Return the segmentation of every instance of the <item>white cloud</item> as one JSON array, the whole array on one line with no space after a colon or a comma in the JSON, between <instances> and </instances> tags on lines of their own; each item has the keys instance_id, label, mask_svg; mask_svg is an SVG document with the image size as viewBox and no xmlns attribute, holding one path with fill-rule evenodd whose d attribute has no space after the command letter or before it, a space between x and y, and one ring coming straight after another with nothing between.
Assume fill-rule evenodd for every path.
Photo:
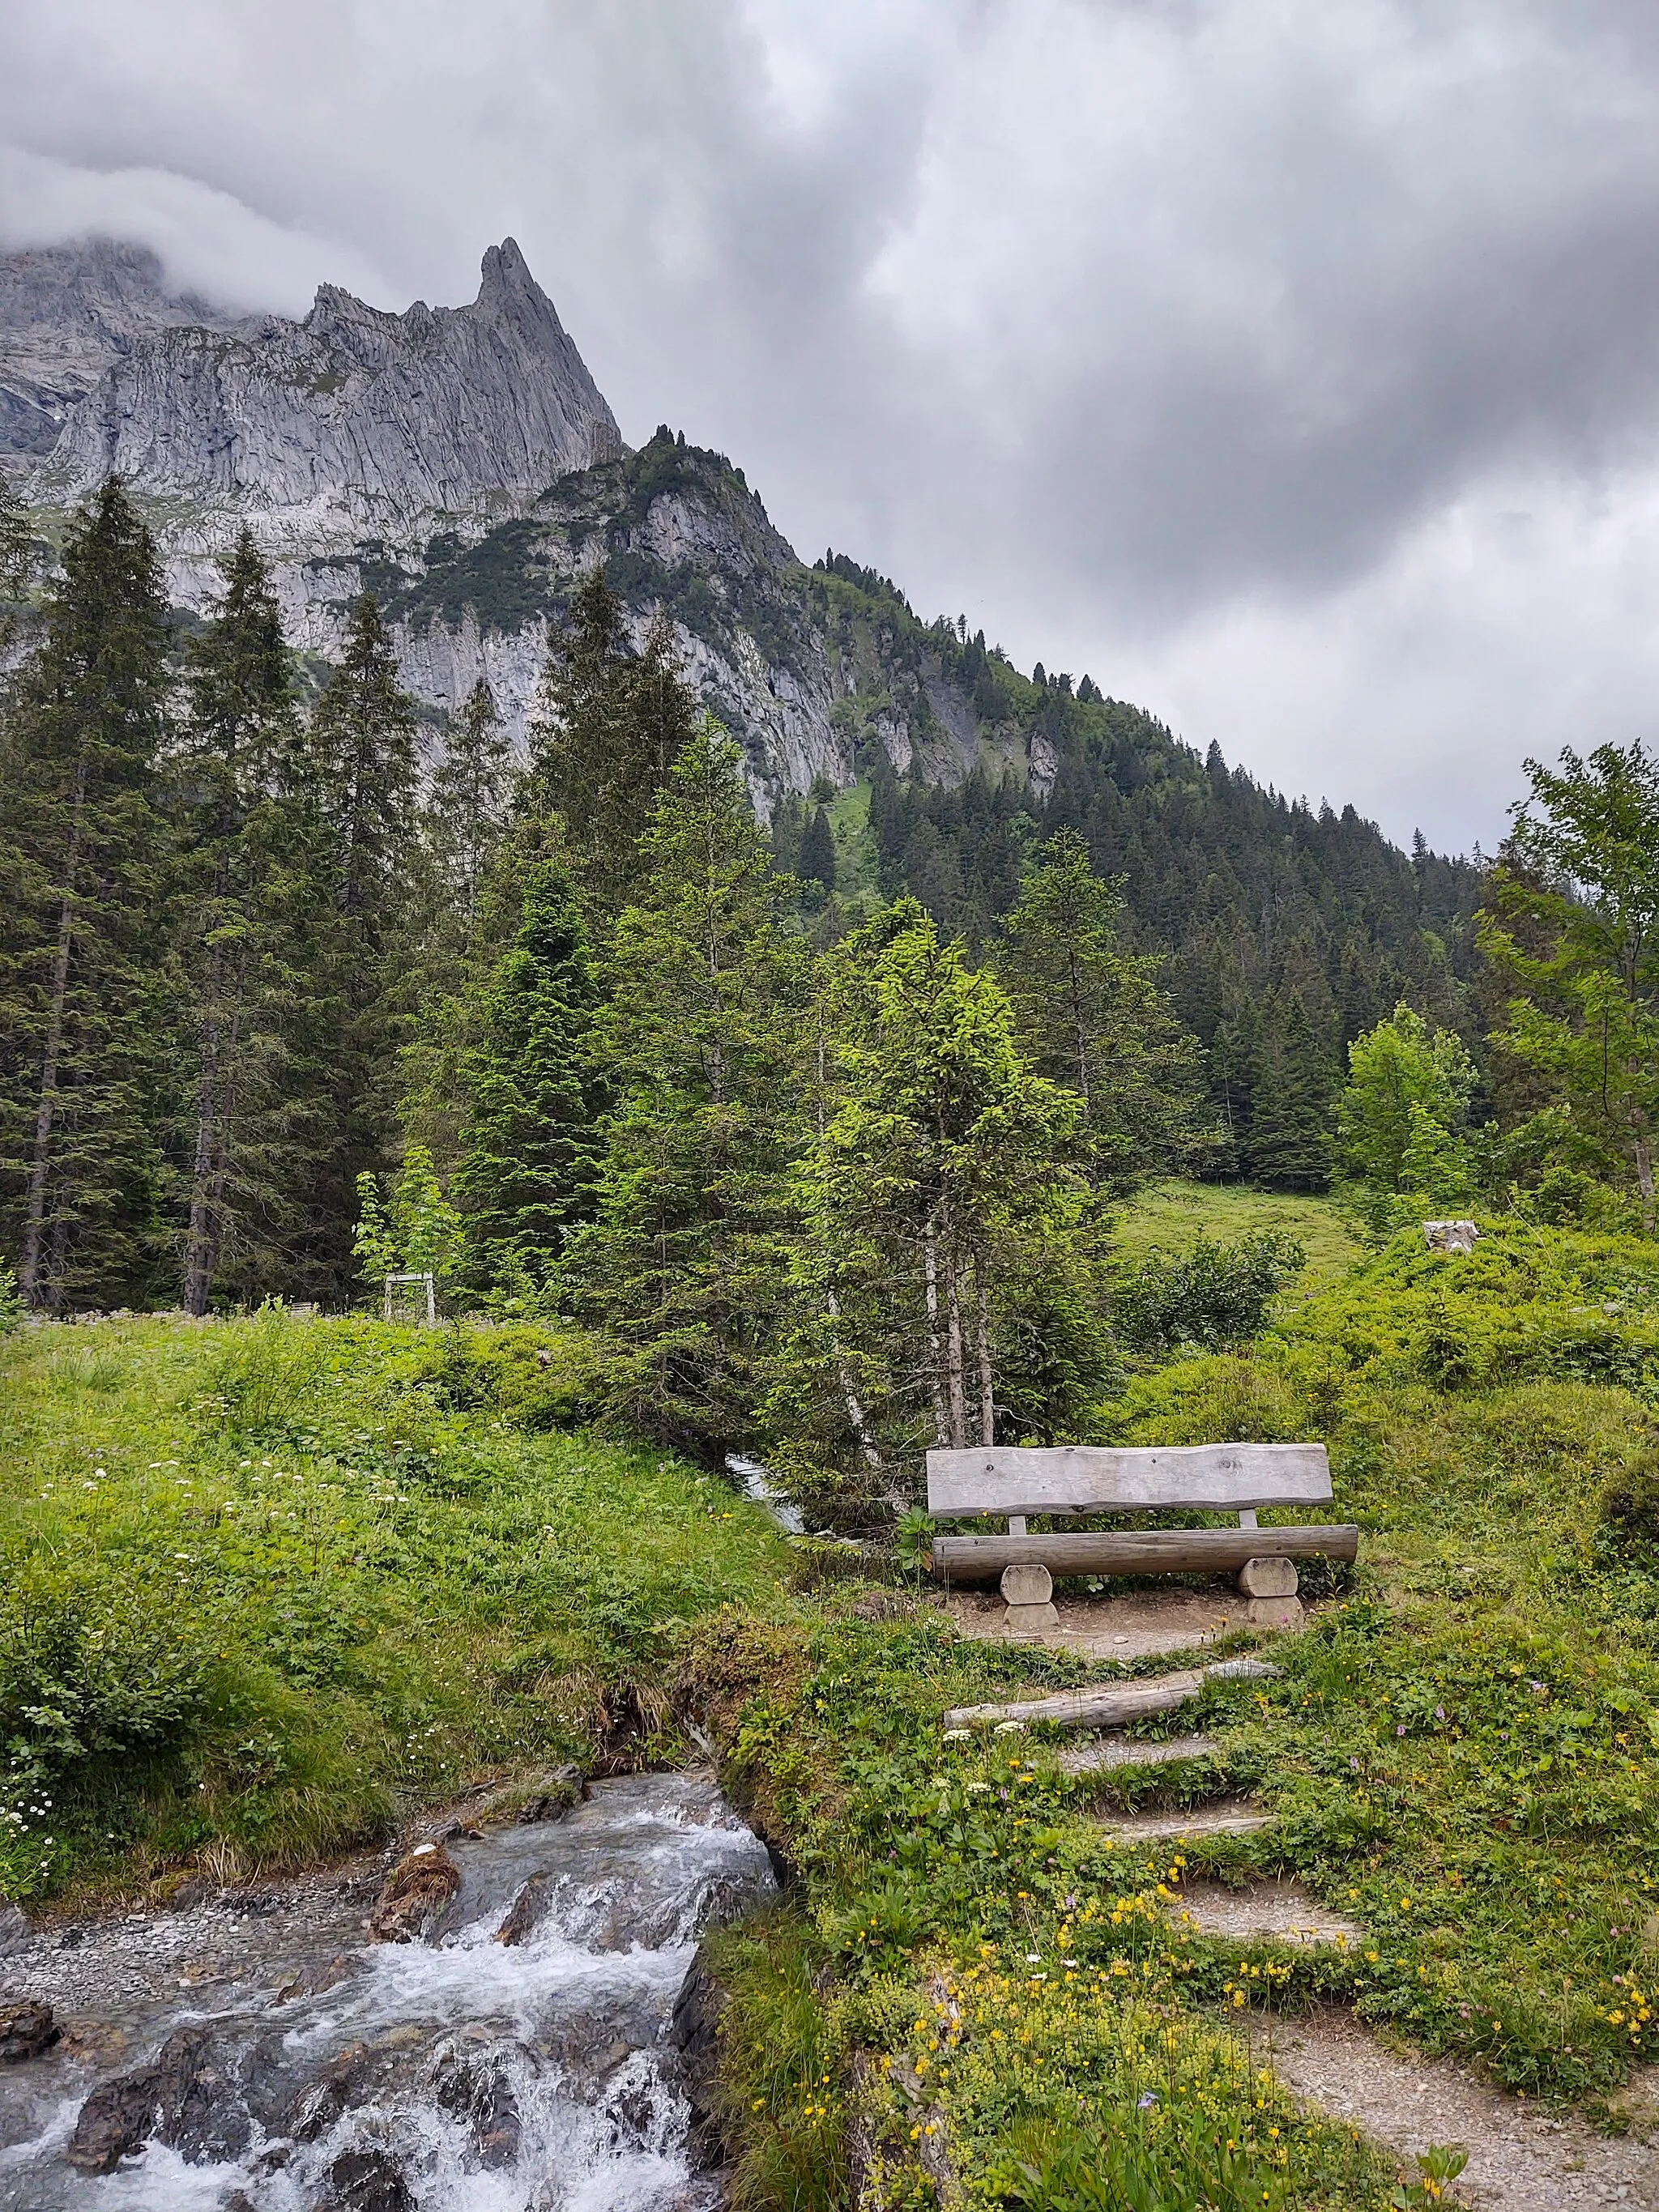
<instances>
[{"instance_id":1,"label":"white cloud","mask_svg":"<svg viewBox=\"0 0 1659 2212\"><path fill-rule=\"evenodd\" d=\"M1643 727L1654 690L1655 450L1659 393L1659 10L1639 0L856 0L812 11L787 0L10 0L0 112L0 230L15 240L97 225L146 239L180 279L231 301L296 309L325 276L390 306L470 298L483 246L516 234L634 440L665 418L740 460L783 527L810 554L830 541L896 574L923 611L963 610L1019 656L1091 672L1267 778L1462 844L1498 835L1523 753Z\"/></svg>"}]
</instances>

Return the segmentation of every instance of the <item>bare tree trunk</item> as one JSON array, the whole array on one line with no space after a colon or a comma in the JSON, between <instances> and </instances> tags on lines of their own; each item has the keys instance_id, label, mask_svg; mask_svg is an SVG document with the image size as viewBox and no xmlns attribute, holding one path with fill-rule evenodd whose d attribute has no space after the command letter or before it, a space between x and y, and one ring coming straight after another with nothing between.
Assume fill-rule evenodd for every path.
<instances>
[{"instance_id":1,"label":"bare tree trunk","mask_svg":"<svg viewBox=\"0 0 1659 2212\"><path fill-rule=\"evenodd\" d=\"M1654 1233L1656 1219L1656 1194L1650 1149L1645 1139L1633 1139L1632 1150L1641 1200L1644 1234L1650 1236Z\"/></svg>"},{"instance_id":2,"label":"bare tree trunk","mask_svg":"<svg viewBox=\"0 0 1659 2212\"><path fill-rule=\"evenodd\" d=\"M883 1472L883 1462L860 1401L855 1390L841 1336L839 1301L826 1273L825 1293L826 1309L830 1321L838 1382L849 1420L866 1465L876 1473ZM821 1145L827 1129L824 1100L827 1080L826 1039L821 1000L817 1006L817 1091L815 1112L817 1135ZM829 1255L824 1255L827 1271Z\"/></svg>"},{"instance_id":3,"label":"bare tree trunk","mask_svg":"<svg viewBox=\"0 0 1659 2212\"><path fill-rule=\"evenodd\" d=\"M182 1294L185 1311L198 1317L206 1314L211 1285L210 1248L213 1243L210 1188L220 1146L220 949L216 945L211 952L204 993L208 1010L204 1026Z\"/></svg>"},{"instance_id":4,"label":"bare tree trunk","mask_svg":"<svg viewBox=\"0 0 1659 2212\"><path fill-rule=\"evenodd\" d=\"M983 1255L976 1252L973 1261L975 1293L976 1343L979 1387L981 1442L988 1449L994 1444L994 1401L988 1317L988 1297Z\"/></svg>"},{"instance_id":5,"label":"bare tree trunk","mask_svg":"<svg viewBox=\"0 0 1659 2212\"><path fill-rule=\"evenodd\" d=\"M953 1238L950 1234L947 1217L944 1275L946 1310L947 1379L951 1447L963 1449L967 1443L967 1428L964 1350L962 1314L962 1286Z\"/></svg>"},{"instance_id":6,"label":"bare tree trunk","mask_svg":"<svg viewBox=\"0 0 1659 2212\"><path fill-rule=\"evenodd\" d=\"M937 1440L942 1449L952 1442L949 1429L943 1379L944 1360L940 1340L937 1241L934 1218L930 1213L923 1226L924 1280L929 1341L929 1380L934 1413Z\"/></svg>"},{"instance_id":7,"label":"bare tree trunk","mask_svg":"<svg viewBox=\"0 0 1659 2212\"><path fill-rule=\"evenodd\" d=\"M19 1291L31 1307L42 1304L42 1267L47 1192L66 1019L67 988L72 956L87 772L84 752L77 763L70 841L53 965L47 1036L42 1064L27 1200L25 1234L18 1277Z\"/></svg>"}]
</instances>

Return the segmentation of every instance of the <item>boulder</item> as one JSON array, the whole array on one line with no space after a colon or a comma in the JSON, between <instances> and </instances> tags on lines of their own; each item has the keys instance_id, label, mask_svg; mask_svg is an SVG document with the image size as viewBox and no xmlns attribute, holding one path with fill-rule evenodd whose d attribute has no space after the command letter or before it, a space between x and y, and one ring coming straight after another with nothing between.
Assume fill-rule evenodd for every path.
<instances>
[{"instance_id":1,"label":"boulder","mask_svg":"<svg viewBox=\"0 0 1659 2212\"><path fill-rule=\"evenodd\" d=\"M178 2149L191 2163L210 2163L235 2157L247 2146L252 2129L234 2076L223 2062L210 2032L198 2027L175 2030L150 2065L102 2086L85 2100L64 2154L68 2163L83 2173L100 2175L113 2172L121 2161L152 2140Z\"/></svg>"},{"instance_id":2,"label":"boulder","mask_svg":"<svg viewBox=\"0 0 1659 2212\"><path fill-rule=\"evenodd\" d=\"M381 1889L367 1927L372 1941L403 1942L424 1940L432 1933L460 1886L460 1869L440 1844L428 1843L417 1846L395 1864Z\"/></svg>"},{"instance_id":3,"label":"boulder","mask_svg":"<svg viewBox=\"0 0 1659 2212\"><path fill-rule=\"evenodd\" d=\"M60 2031L56 2026L52 2006L40 2001L27 1999L20 2002L0 2002L0 2063L18 2063L37 2057L59 2041Z\"/></svg>"}]
</instances>

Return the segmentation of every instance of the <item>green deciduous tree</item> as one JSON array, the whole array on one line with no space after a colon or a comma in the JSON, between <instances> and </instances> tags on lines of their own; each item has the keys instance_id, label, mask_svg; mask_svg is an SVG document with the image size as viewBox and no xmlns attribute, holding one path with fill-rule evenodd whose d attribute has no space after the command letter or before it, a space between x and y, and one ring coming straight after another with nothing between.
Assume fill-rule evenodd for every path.
<instances>
[{"instance_id":1,"label":"green deciduous tree","mask_svg":"<svg viewBox=\"0 0 1659 2212\"><path fill-rule=\"evenodd\" d=\"M1362 1188L1380 1223L1392 1218L1394 1200L1408 1196L1416 1210L1468 1203L1470 1194L1470 1169L1465 1137L1469 1102L1476 1083L1476 1070L1460 1038L1452 1031L1432 1027L1403 1002L1393 1014L1349 1045L1349 1079L1337 1103L1335 1156L1342 1172Z\"/></svg>"},{"instance_id":2,"label":"green deciduous tree","mask_svg":"<svg viewBox=\"0 0 1659 2212\"><path fill-rule=\"evenodd\" d=\"M799 1073L808 957L784 926L796 886L775 872L741 783L738 750L714 726L703 726L679 752L643 843L635 901L617 916L606 954L609 998L599 1019L598 1054L617 1095L596 1194L597 1218L572 1238L562 1277L570 1296L610 1338L615 1404L634 1424L711 1458L753 1435L759 1366L770 1347L789 1254L787 1170L799 1138Z\"/></svg>"},{"instance_id":3,"label":"green deciduous tree","mask_svg":"<svg viewBox=\"0 0 1659 2212\"><path fill-rule=\"evenodd\" d=\"M1021 1040L1040 1073L1078 1092L1096 1172L1121 1188L1139 1176L1165 1174L1207 1157L1219 1142L1206 1108L1201 1064L1196 1042L1183 1030L1158 981L1159 960L1127 954L1121 942L1121 886L1095 873L1084 838L1068 829L1043 846L1006 922L1006 947L999 967L1018 1014Z\"/></svg>"},{"instance_id":4,"label":"green deciduous tree","mask_svg":"<svg viewBox=\"0 0 1659 2212\"><path fill-rule=\"evenodd\" d=\"M168 993L166 824L157 808L157 763L168 725L166 609L154 545L119 480L111 477L76 517L45 614L44 635L15 683L7 723L0 822L0 1161L26 1301L46 1308L137 1294L161 1255L159 1131Z\"/></svg>"},{"instance_id":5,"label":"green deciduous tree","mask_svg":"<svg viewBox=\"0 0 1659 2212\"><path fill-rule=\"evenodd\" d=\"M1659 763L1638 743L1598 747L1586 760L1566 748L1557 772L1528 760L1531 796L1517 808L1507 860L1493 871L1491 904L1482 918L1481 949L1519 988L1493 1045L1544 1078L1577 1121L1594 1132L1635 1186L1645 1234L1655 1228L1654 1147L1659 1129Z\"/></svg>"},{"instance_id":6,"label":"green deciduous tree","mask_svg":"<svg viewBox=\"0 0 1659 2212\"><path fill-rule=\"evenodd\" d=\"M532 867L521 895L520 925L512 943L483 983L468 1026L473 1039L461 1066L467 1104L454 1188L464 1213L471 1272L479 1284L499 1283L510 1275L544 1278L560 1257L568 1228L590 1209L598 1164L598 1087L592 1057L592 1028L599 995L580 905L563 866L549 859Z\"/></svg>"},{"instance_id":7,"label":"green deciduous tree","mask_svg":"<svg viewBox=\"0 0 1659 2212\"><path fill-rule=\"evenodd\" d=\"M351 1247L365 1285L376 1295L383 1289L386 1275L398 1273L431 1273L439 1285L449 1281L461 1261L464 1239L461 1216L445 1197L429 1153L421 1146L412 1146L395 1174L385 1178L366 1171L356 1177L357 1215Z\"/></svg>"}]
</instances>

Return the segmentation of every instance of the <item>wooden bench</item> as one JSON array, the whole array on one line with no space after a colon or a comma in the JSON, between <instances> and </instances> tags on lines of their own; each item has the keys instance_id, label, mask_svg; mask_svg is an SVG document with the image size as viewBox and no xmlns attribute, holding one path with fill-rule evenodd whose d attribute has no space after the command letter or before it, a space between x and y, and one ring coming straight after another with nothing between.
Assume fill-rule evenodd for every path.
<instances>
[{"instance_id":1,"label":"wooden bench","mask_svg":"<svg viewBox=\"0 0 1659 2212\"><path fill-rule=\"evenodd\" d=\"M1113 1449L1085 1447L936 1449L927 1454L928 1512L948 1519L986 1513L1007 1518L1007 1534L935 1536L931 1546L932 1568L949 1583L1001 1582L1012 1628L1035 1632L1053 1624L1052 1576L1126 1576L1185 1571L1237 1572L1241 1589L1252 1600L1289 1600L1297 1590L1296 1558L1316 1556L1353 1561L1359 1532L1352 1525L1258 1528L1260 1509L1328 1503L1334 1497L1327 1451L1321 1444L1224 1443L1201 1446ZM1237 1514L1237 1528L1028 1532L1029 1516L1209 1510Z\"/></svg>"}]
</instances>

